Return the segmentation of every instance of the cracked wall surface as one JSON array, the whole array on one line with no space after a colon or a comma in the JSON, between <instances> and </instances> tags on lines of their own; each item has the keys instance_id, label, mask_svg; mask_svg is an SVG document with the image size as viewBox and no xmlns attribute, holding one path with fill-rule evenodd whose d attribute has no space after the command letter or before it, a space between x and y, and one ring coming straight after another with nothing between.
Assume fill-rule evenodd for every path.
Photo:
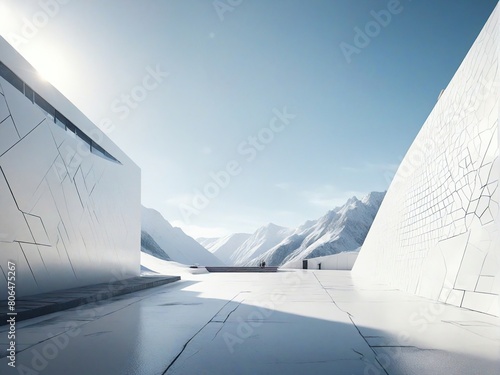
<instances>
[{"instance_id":1,"label":"cracked wall surface","mask_svg":"<svg viewBox=\"0 0 500 375\"><path fill-rule=\"evenodd\" d=\"M499 10L497 6L446 89L442 94L401 164L367 237L353 269L354 276L366 276L374 281L387 283L412 293L451 304L499 316L500 312L500 225L499 208L500 198L499 117L500 77L498 71L499 41Z\"/></svg>"},{"instance_id":2,"label":"cracked wall surface","mask_svg":"<svg viewBox=\"0 0 500 375\"><path fill-rule=\"evenodd\" d=\"M138 275L140 267L140 169L104 135L97 137L106 148L110 148L121 162L115 162L90 152L89 145L69 131L59 126L35 104L8 82L0 76L0 299L7 299L7 262L13 260L16 264L16 293L18 297L56 290L103 282L108 282ZM58 109L63 108L66 116L70 117L90 134L100 134L97 128L61 95L45 83L36 89L51 99L51 104ZM4 42L0 46L0 59L10 64L9 68L21 70L33 69ZM26 84L38 84L29 77L24 76Z\"/></svg>"}]
</instances>

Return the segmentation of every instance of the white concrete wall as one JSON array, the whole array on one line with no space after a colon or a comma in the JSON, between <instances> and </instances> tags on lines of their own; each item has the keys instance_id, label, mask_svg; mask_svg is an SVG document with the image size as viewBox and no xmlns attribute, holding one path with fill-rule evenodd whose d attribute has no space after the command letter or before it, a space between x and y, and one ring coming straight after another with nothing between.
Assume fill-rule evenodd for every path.
<instances>
[{"instance_id":1,"label":"white concrete wall","mask_svg":"<svg viewBox=\"0 0 500 375\"><path fill-rule=\"evenodd\" d=\"M353 275L391 284L397 288L436 300L499 316L500 270L500 226L499 209L500 197L499 120L500 77L498 71L499 41L499 10L498 5L425 123L400 166L368 235L353 269Z\"/></svg>"},{"instance_id":2,"label":"white concrete wall","mask_svg":"<svg viewBox=\"0 0 500 375\"><path fill-rule=\"evenodd\" d=\"M319 263L321 263L321 270L351 270L358 256L358 252L342 252L342 253L326 256L308 259L308 269L319 269ZM286 269L302 269L303 265L302 260L294 260L287 263L280 267Z\"/></svg>"},{"instance_id":3,"label":"white concrete wall","mask_svg":"<svg viewBox=\"0 0 500 375\"><path fill-rule=\"evenodd\" d=\"M0 299L7 299L8 260L16 263L16 293L18 297L43 292L120 279L138 275L140 271L140 169L73 105L48 83L40 81L32 67L0 37L0 60L53 106L119 161L114 162L90 152L88 145L74 135L55 124L40 108L4 79L0 79Z\"/></svg>"}]
</instances>

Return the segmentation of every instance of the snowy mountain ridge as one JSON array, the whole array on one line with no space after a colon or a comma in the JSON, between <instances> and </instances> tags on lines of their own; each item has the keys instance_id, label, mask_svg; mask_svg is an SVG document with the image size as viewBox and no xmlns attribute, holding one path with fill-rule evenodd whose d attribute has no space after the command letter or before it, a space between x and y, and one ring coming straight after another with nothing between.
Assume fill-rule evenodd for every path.
<instances>
[{"instance_id":1,"label":"snowy mountain ridge","mask_svg":"<svg viewBox=\"0 0 500 375\"><path fill-rule=\"evenodd\" d=\"M355 197L350 198L344 205L333 209L317 220L301 226L279 244L270 249L259 257L247 263L247 265L256 265L262 261L271 266L278 266L293 260L319 257L358 249L363 243L384 197L386 193L372 192L360 200Z\"/></svg>"},{"instance_id":2,"label":"snowy mountain ridge","mask_svg":"<svg viewBox=\"0 0 500 375\"><path fill-rule=\"evenodd\" d=\"M235 250L239 248L251 235L246 233L237 233L229 235L219 238L201 238L195 239L209 251L215 255L220 259L227 264L233 264L233 257Z\"/></svg>"},{"instance_id":3,"label":"snowy mountain ridge","mask_svg":"<svg viewBox=\"0 0 500 375\"><path fill-rule=\"evenodd\" d=\"M142 251L161 259L170 260L188 265L197 264L211 266L220 266L225 264L219 258L210 252L192 238L184 233L180 228L172 227L168 221L157 211L143 206L141 211L142 215L141 248Z\"/></svg>"},{"instance_id":4,"label":"snowy mountain ridge","mask_svg":"<svg viewBox=\"0 0 500 375\"><path fill-rule=\"evenodd\" d=\"M352 197L343 205L335 208L316 220L309 220L295 229L285 228L271 223L259 228L253 235L240 233L223 237L218 239L198 239L199 242L229 265L244 266L257 266L264 260L268 266L279 266L294 260L318 257L348 251L354 251L362 245L372 223L385 195L385 192L373 192L360 199Z\"/></svg>"},{"instance_id":5,"label":"snowy mountain ridge","mask_svg":"<svg viewBox=\"0 0 500 375\"><path fill-rule=\"evenodd\" d=\"M270 223L262 227L261 227L236 249L230 256L231 264L238 265L245 265L260 256L271 248L277 245L292 233L292 229L282 227L272 223Z\"/></svg>"}]
</instances>

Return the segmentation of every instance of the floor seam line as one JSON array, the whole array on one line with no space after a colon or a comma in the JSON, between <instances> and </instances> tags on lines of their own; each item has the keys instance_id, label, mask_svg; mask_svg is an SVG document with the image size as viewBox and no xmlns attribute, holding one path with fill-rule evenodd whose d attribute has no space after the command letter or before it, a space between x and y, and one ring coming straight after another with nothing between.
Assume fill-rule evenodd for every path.
<instances>
[{"instance_id":1,"label":"floor seam line","mask_svg":"<svg viewBox=\"0 0 500 375\"><path fill-rule=\"evenodd\" d=\"M376 361L384 371L385 375L389 375L387 371L384 366L380 363L377 357L377 354L361 332L355 323L350 313L340 308L337 304L333 298L318 278L315 272L313 272L313 274L317 280L320 285L330 298L332 302L338 309L346 314L349 318L351 322L358 332L358 333L363 339L366 343L370 349L374 353L374 357Z\"/></svg>"},{"instance_id":2,"label":"floor seam line","mask_svg":"<svg viewBox=\"0 0 500 375\"><path fill-rule=\"evenodd\" d=\"M225 303L207 322L188 340L183 346L181 350L168 366L162 374L162 375L166 375L168 371L182 354L185 350L191 341L209 324L214 322L212 321L214 317L218 315L223 309L223 308L235 299L242 292L238 292L233 298ZM222 322L223 326L224 322ZM221 328L222 330L222 325Z\"/></svg>"}]
</instances>

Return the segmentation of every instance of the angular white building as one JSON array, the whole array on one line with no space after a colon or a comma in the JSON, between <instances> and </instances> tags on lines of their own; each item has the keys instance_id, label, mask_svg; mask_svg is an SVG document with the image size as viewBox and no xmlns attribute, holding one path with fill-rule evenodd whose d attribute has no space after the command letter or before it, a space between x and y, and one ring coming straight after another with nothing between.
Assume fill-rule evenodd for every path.
<instances>
[{"instance_id":1,"label":"angular white building","mask_svg":"<svg viewBox=\"0 0 500 375\"><path fill-rule=\"evenodd\" d=\"M40 79L38 74L4 39L0 38L0 294L0 301L7 298L8 261L16 263L16 296L22 296L127 278L138 275L140 270L140 169L88 119L50 84Z\"/></svg>"},{"instance_id":2,"label":"angular white building","mask_svg":"<svg viewBox=\"0 0 500 375\"><path fill-rule=\"evenodd\" d=\"M498 70L499 44L499 9L498 4L451 81L442 94L401 164L378 213L352 271L353 275L367 277L375 282L388 283L400 289L439 301L498 316L500 312L500 220L499 213L500 195L499 122L500 76Z\"/></svg>"}]
</instances>

